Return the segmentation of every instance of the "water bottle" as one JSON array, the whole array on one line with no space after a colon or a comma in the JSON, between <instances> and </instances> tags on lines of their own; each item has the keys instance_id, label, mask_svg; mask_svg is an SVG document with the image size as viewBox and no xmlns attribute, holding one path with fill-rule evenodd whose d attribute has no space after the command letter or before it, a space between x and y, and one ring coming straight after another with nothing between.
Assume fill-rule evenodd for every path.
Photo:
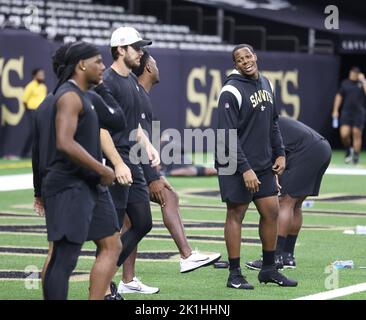
<instances>
[{"instance_id":1,"label":"water bottle","mask_svg":"<svg viewBox=\"0 0 366 320\"><path fill-rule=\"evenodd\" d=\"M339 122L338 118L334 117L332 120L332 126L334 129L338 128L339 124Z\"/></svg>"},{"instance_id":2,"label":"water bottle","mask_svg":"<svg viewBox=\"0 0 366 320\"><path fill-rule=\"evenodd\" d=\"M312 208L314 205L314 201L310 200L305 200L302 204L302 208Z\"/></svg>"},{"instance_id":3,"label":"water bottle","mask_svg":"<svg viewBox=\"0 0 366 320\"><path fill-rule=\"evenodd\" d=\"M332 263L332 265L334 269L350 269L354 268L354 264L353 260L340 260Z\"/></svg>"},{"instance_id":4,"label":"water bottle","mask_svg":"<svg viewBox=\"0 0 366 320\"><path fill-rule=\"evenodd\" d=\"M361 235L366 235L366 226L358 225L357 224L355 233Z\"/></svg>"}]
</instances>

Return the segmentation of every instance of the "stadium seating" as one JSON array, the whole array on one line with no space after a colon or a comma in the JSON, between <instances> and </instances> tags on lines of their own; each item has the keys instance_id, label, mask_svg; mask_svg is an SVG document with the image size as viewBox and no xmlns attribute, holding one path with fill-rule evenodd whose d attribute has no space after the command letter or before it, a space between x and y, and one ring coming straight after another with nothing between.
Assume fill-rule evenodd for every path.
<instances>
[{"instance_id":1,"label":"stadium seating","mask_svg":"<svg viewBox=\"0 0 366 320\"><path fill-rule=\"evenodd\" d=\"M177 48L193 50L216 50L221 51L232 50L232 43L250 43L258 50L301 52L309 49L304 45L308 39L304 39L305 32L288 34L254 18L248 17L241 19L234 15L226 13L223 17L221 30L219 30L215 9L207 10L190 2L166 0L104 1L108 4L101 4L91 0L65 0L0 0L0 28L16 28L27 29L33 32L38 33L52 40L64 42L83 40L99 45L108 45L111 31L123 25L129 25L134 27L145 37L153 40L153 46L161 48ZM317 39L313 51L317 53L330 54L334 53L335 47L333 41ZM120 3L128 6L126 10ZM113 6L109 3L118 3ZM133 3L133 8L129 7Z\"/></svg>"},{"instance_id":2,"label":"stadium seating","mask_svg":"<svg viewBox=\"0 0 366 320\"><path fill-rule=\"evenodd\" d=\"M145 37L153 40L155 47L168 48L177 48L211 50L226 50L233 47L223 44L221 38L216 35L207 35L197 34L191 31L190 27L186 25L166 24L160 22L157 17L149 15L130 14L121 6L103 5L94 3L90 0L77 1L73 0L61 1L55 0L49 1L37 0L33 1L27 0L0 0L0 26L10 28L24 28L41 34L50 39L63 42L82 40L99 45L108 45L111 31L123 25L129 25L135 27Z\"/></svg>"}]
</instances>

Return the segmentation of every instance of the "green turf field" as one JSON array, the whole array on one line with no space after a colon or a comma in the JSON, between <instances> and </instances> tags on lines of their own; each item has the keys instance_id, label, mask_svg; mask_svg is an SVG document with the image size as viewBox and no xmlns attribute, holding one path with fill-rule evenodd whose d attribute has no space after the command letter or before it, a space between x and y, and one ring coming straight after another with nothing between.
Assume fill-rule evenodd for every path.
<instances>
[{"instance_id":1,"label":"green turf field","mask_svg":"<svg viewBox=\"0 0 366 320\"><path fill-rule=\"evenodd\" d=\"M312 207L304 209L303 229L300 235L296 249L297 269L283 271L288 276L299 280L298 288L281 288L275 285L259 284L256 271L244 270L244 261L258 258L261 251L260 244L246 244L245 239L259 240L257 225L258 214L252 205L244 220L242 252L241 258L243 270L255 288L252 292L226 288L228 269L215 269L211 266L186 274L180 274L178 252L172 239L166 238L168 234L162 223L161 211L156 205L152 206L154 224L153 231L139 244L139 253L146 253L137 260L137 276L149 285L161 287L158 295L143 295L135 294L125 295L128 300L139 299L160 300L181 299L200 300L205 299L228 300L279 299L292 299L327 291L329 282L335 286L335 278L339 288L364 283L366 278L366 268L366 235L353 235L343 234L344 229L352 229L359 225L366 225L366 176L336 175L326 175L323 180L320 197L316 199ZM24 279L28 267L41 269L47 247L44 219L36 216L32 211L33 194L31 190L0 192L0 299L42 299L39 282L31 278ZM192 248L210 252L219 251L222 255L222 259L227 259L226 249L223 234L223 225L225 218L225 207L215 192L218 191L217 177L211 178L175 178L169 179L180 195L181 211L186 227L186 232ZM89 255L94 248L92 242L84 245L85 253L80 257L76 270L80 273L71 278L69 299L86 299L88 288L88 274L93 262L93 257ZM0 160L0 175L32 172L29 160L12 161L8 160ZM354 268L340 270L337 277L326 268L335 260L354 260ZM335 152L331 167L351 167L342 163L342 152ZM338 297L342 300L351 299L366 300L366 291ZM366 154L361 154L361 164L356 168L366 168ZM201 191L213 191L212 195L200 195ZM114 280L119 283L119 274ZM347 199L343 196L354 196Z\"/></svg>"}]
</instances>

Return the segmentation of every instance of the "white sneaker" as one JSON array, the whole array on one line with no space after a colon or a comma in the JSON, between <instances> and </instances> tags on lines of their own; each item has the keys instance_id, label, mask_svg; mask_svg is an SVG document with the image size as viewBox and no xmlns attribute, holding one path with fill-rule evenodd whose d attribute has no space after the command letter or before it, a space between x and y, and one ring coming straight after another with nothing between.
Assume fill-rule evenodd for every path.
<instances>
[{"instance_id":1,"label":"white sneaker","mask_svg":"<svg viewBox=\"0 0 366 320\"><path fill-rule=\"evenodd\" d=\"M192 271L200 267L205 266L206 266L215 262L221 257L221 254L217 253L207 255L205 254L201 254L197 251L192 251L191 255L185 259L181 258L180 261L180 272L183 273Z\"/></svg>"},{"instance_id":2,"label":"white sneaker","mask_svg":"<svg viewBox=\"0 0 366 320\"><path fill-rule=\"evenodd\" d=\"M149 294L153 294L157 293L161 290L160 289L156 287L150 287L142 283L137 277L133 277L133 280L127 283L122 282L121 280L118 287L118 292L119 294L128 293L136 293Z\"/></svg>"}]
</instances>

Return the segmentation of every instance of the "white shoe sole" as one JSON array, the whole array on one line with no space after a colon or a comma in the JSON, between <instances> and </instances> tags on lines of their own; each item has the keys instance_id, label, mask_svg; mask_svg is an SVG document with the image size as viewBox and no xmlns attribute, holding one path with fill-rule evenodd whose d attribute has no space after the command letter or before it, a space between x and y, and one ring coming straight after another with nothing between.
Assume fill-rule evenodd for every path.
<instances>
[{"instance_id":1,"label":"white shoe sole","mask_svg":"<svg viewBox=\"0 0 366 320\"><path fill-rule=\"evenodd\" d=\"M183 273L187 273L195 270L201 267L207 266L212 264L219 260L221 258L221 254L212 254L209 259L198 262L193 266L185 269L181 269L180 272Z\"/></svg>"},{"instance_id":2,"label":"white shoe sole","mask_svg":"<svg viewBox=\"0 0 366 320\"><path fill-rule=\"evenodd\" d=\"M153 291L142 291L128 288L124 287L126 288L123 288L123 290L118 289L118 293L121 294L133 293L146 294L156 294L160 292L160 290L158 287L157 290Z\"/></svg>"},{"instance_id":3,"label":"white shoe sole","mask_svg":"<svg viewBox=\"0 0 366 320\"><path fill-rule=\"evenodd\" d=\"M245 264L246 267L251 270L255 270L258 271L262 269L249 264Z\"/></svg>"}]
</instances>

